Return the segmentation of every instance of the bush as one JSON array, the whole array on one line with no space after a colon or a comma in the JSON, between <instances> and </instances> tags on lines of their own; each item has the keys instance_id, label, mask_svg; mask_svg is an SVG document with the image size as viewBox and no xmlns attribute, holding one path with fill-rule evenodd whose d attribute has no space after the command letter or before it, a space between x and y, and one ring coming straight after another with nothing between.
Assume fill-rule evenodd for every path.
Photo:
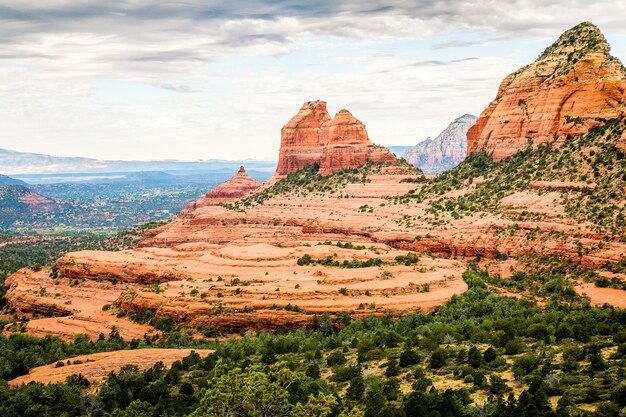
<instances>
[{"instance_id":1,"label":"bush","mask_svg":"<svg viewBox=\"0 0 626 417\"><path fill-rule=\"evenodd\" d=\"M409 350L404 350L400 355L399 360L399 364L402 368L413 365L419 364L421 361L421 359L417 352L413 350L407 349Z\"/></svg>"},{"instance_id":2,"label":"bush","mask_svg":"<svg viewBox=\"0 0 626 417\"><path fill-rule=\"evenodd\" d=\"M341 365L346 364L347 360L345 356L342 352L336 350L336 351L331 352L327 358L326 362L327 362L328 366L332 367L337 365Z\"/></svg>"},{"instance_id":3,"label":"bush","mask_svg":"<svg viewBox=\"0 0 626 417\"><path fill-rule=\"evenodd\" d=\"M430 367L434 369L438 369L441 368L446 365L448 355L446 351L442 348L437 348L432 352L430 360Z\"/></svg>"}]
</instances>

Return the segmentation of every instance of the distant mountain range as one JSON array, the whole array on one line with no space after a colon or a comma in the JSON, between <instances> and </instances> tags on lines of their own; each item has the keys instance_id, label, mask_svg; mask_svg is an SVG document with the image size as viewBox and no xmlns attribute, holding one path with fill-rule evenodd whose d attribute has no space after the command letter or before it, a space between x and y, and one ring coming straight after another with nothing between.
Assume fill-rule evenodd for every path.
<instances>
[{"instance_id":1,"label":"distant mountain range","mask_svg":"<svg viewBox=\"0 0 626 417\"><path fill-rule=\"evenodd\" d=\"M4 149L0 149L0 172L6 175L14 175L56 173L92 173L115 172L158 171L199 170L236 172L242 164L249 170L264 171L273 171L276 166L276 161L265 161L249 160L231 161L214 159L194 161L164 160L158 161L137 161L103 160L79 157L57 157L43 154L19 152Z\"/></svg>"},{"instance_id":2,"label":"distant mountain range","mask_svg":"<svg viewBox=\"0 0 626 417\"><path fill-rule=\"evenodd\" d=\"M456 166L465 159L467 152L467 130L476 122L477 117L469 114L465 114L452 122L434 139L427 138L426 140L419 143L414 147L404 152L402 156L406 161L419 168L426 174L437 174L450 169Z\"/></svg>"}]
</instances>

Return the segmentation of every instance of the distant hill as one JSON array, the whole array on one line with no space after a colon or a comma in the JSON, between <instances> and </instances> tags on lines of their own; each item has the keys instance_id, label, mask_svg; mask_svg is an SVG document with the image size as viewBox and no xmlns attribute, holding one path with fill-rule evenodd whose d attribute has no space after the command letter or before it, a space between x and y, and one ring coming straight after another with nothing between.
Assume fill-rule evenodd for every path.
<instances>
[{"instance_id":1,"label":"distant hill","mask_svg":"<svg viewBox=\"0 0 626 417\"><path fill-rule=\"evenodd\" d=\"M426 174L437 174L450 169L456 166L465 159L467 152L467 131L476 121L478 117L467 114L456 119L451 123L434 139L429 138L404 153L402 156L406 161L419 168Z\"/></svg>"},{"instance_id":2,"label":"distant hill","mask_svg":"<svg viewBox=\"0 0 626 417\"><path fill-rule=\"evenodd\" d=\"M4 227L13 225L17 222L25 222L32 223L37 218L42 218L50 215L55 216L61 208L55 202L34 192L30 189L22 185L0 185L0 226Z\"/></svg>"},{"instance_id":3,"label":"distant hill","mask_svg":"<svg viewBox=\"0 0 626 417\"><path fill-rule=\"evenodd\" d=\"M274 171L277 162L271 161L263 161L247 160L231 161L214 159L195 161L164 160L158 161L136 161L102 160L79 157L57 157L43 154L19 152L4 149L0 149L0 172L11 175L22 174L51 173L92 173L115 172L151 171L190 170L213 170L235 172L243 164L251 170L262 171Z\"/></svg>"},{"instance_id":4,"label":"distant hill","mask_svg":"<svg viewBox=\"0 0 626 417\"><path fill-rule=\"evenodd\" d=\"M25 181L18 180L5 175L0 175L0 186L9 185L26 185Z\"/></svg>"}]
</instances>

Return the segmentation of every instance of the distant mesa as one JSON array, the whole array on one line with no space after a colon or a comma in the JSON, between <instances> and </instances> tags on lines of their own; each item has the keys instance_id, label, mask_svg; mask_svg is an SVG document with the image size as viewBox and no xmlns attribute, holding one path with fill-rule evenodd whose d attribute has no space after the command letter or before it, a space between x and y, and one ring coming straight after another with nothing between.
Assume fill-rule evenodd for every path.
<instances>
[{"instance_id":1,"label":"distant mesa","mask_svg":"<svg viewBox=\"0 0 626 417\"><path fill-rule=\"evenodd\" d=\"M252 193L260 188L262 183L247 175L244 166L241 166L236 174L227 181L208 191L204 197L196 201L189 204L188 209L193 210L201 207L212 206L231 203Z\"/></svg>"},{"instance_id":2,"label":"distant mesa","mask_svg":"<svg viewBox=\"0 0 626 417\"><path fill-rule=\"evenodd\" d=\"M420 168L427 175L437 174L453 168L465 159L467 152L467 130L476 122L477 116L466 114L452 121L435 139L429 138L419 143L414 147L404 152L402 156L405 160L416 167Z\"/></svg>"},{"instance_id":3,"label":"distant mesa","mask_svg":"<svg viewBox=\"0 0 626 417\"><path fill-rule=\"evenodd\" d=\"M622 115L625 110L626 70L619 60L610 55L610 46L598 28L588 22L584 22L565 32L532 63L507 76L501 84L496 97L481 115L476 123L468 132L468 154L484 151L498 161L531 145L551 142L562 143L568 135L577 136L585 133L598 122L596 118L612 119Z\"/></svg>"},{"instance_id":4,"label":"distant mesa","mask_svg":"<svg viewBox=\"0 0 626 417\"><path fill-rule=\"evenodd\" d=\"M361 166L369 161L382 162L391 162L396 160L395 156L386 148L376 146L370 141L364 124L353 116L348 110L342 109L332 120L327 111L326 102L320 100L305 102L299 111L281 130L281 145L279 155L279 162L273 180L278 180L298 170L316 163L320 165L319 174L327 175L339 169L354 168Z\"/></svg>"}]
</instances>

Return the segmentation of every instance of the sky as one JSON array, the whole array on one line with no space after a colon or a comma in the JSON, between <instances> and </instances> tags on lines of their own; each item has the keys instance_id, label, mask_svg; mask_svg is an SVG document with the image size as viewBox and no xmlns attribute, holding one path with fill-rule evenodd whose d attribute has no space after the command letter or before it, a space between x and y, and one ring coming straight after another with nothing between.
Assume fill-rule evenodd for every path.
<instances>
[{"instance_id":1,"label":"sky","mask_svg":"<svg viewBox=\"0 0 626 417\"><path fill-rule=\"evenodd\" d=\"M455 118L467 113L479 115L494 97L503 77L533 60L564 31L583 21L593 21L606 36L616 57L626 61L626 0L551 0L467 1L445 0L307 0L158 1L154 0L0 0L0 148L56 155L128 160L277 159L281 128L307 100L326 100L331 116L344 107L366 124L371 141L384 145L412 145L437 134Z\"/></svg>"}]
</instances>

